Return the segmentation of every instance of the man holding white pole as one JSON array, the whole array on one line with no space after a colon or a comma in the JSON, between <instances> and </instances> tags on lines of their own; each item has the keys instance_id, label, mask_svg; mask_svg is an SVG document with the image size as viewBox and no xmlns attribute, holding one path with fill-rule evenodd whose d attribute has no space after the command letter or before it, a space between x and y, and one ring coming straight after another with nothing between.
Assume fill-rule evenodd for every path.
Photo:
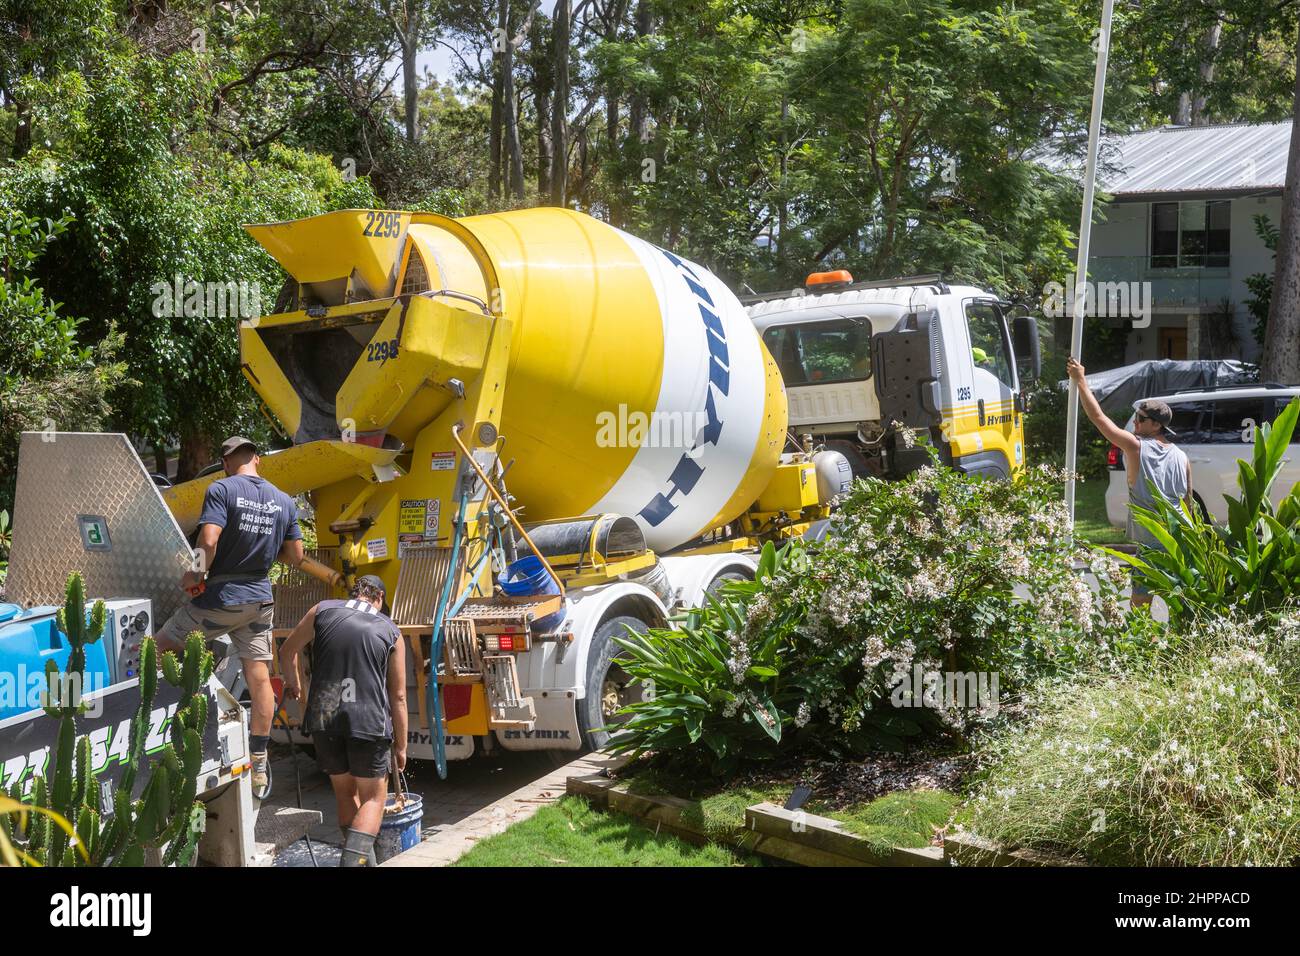
<instances>
[{"instance_id":1,"label":"man holding white pole","mask_svg":"<svg viewBox=\"0 0 1300 956\"><path fill-rule=\"evenodd\" d=\"M1113 0L1104 0L1099 34L1087 154L1083 184L1083 196L1074 282L1070 357L1077 362L1081 360L1081 353L1090 235L1095 186L1095 179L1113 7ZM1065 502L1072 529L1074 520L1075 496L1074 474L1077 460L1079 397L1077 384L1072 378L1068 395L1066 447L1064 467L1067 473L1065 488Z\"/></svg>"}]
</instances>

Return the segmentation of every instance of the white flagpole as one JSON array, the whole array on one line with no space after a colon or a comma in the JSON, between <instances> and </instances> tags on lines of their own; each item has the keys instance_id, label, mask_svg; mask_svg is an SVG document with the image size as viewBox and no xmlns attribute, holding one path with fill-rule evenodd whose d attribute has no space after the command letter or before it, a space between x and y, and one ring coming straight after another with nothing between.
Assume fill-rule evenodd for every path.
<instances>
[{"instance_id":1,"label":"white flagpole","mask_svg":"<svg viewBox=\"0 0 1300 956\"><path fill-rule=\"evenodd\" d=\"M1081 362L1085 296L1091 225L1095 186L1095 177L1114 0L1103 0L1090 120L1087 156L1083 182L1083 197L1072 296L1073 307L1070 355ZM1074 525L1075 505L1075 482L1073 477L1077 460L1079 397L1077 386L1070 381L1068 397L1066 448L1064 465L1067 473L1065 488L1065 502L1072 530Z\"/></svg>"}]
</instances>

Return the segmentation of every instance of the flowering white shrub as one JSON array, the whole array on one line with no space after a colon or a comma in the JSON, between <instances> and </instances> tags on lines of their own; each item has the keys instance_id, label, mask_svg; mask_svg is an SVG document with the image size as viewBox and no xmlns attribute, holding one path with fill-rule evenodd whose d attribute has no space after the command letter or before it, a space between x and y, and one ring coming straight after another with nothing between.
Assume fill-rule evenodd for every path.
<instances>
[{"instance_id":1,"label":"flowering white shrub","mask_svg":"<svg viewBox=\"0 0 1300 956\"><path fill-rule=\"evenodd\" d=\"M1079 854L1093 862L1135 865L1295 865L1300 856L1300 615L1291 607L1277 618L1223 617L1205 622L1165 659L1137 668L1130 676L1108 675L1042 685L1033 717L990 738L981 748L985 777L964 812L964 826L1009 846L1027 846Z\"/></svg>"},{"instance_id":2,"label":"flowering white shrub","mask_svg":"<svg viewBox=\"0 0 1300 956\"><path fill-rule=\"evenodd\" d=\"M1036 675L1080 664L1112 661L1142 642L1129 632L1130 615L1120 593L1124 573L1114 564L1070 543L1066 510L1059 499L1059 474L1047 468L1030 469L1012 481L981 481L933 464L898 482L871 480L858 483L833 518L834 534L810 557L808 569L788 568L777 575L765 601L751 604L748 623L755 634L764 631L774 607L803 607L805 617L790 639L809 710L800 716L854 733L867 723L888 734L909 734L937 718L957 728L967 725L979 712L948 699L934 706L880 713L890 703L891 691L918 666L927 673L990 673L1002 692L1013 692ZM1090 585L1084 570L1100 584Z\"/></svg>"},{"instance_id":3,"label":"flowering white shrub","mask_svg":"<svg viewBox=\"0 0 1300 956\"><path fill-rule=\"evenodd\" d=\"M1016 693L1029 679L1086 664L1108 666L1135 650L1155 647L1144 635L1151 618L1131 615L1118 595L1123 574L1103 558L1092 569L1101 583L1095 590L1083 577L1089 553L1070 544L1057 475L1044 469L1031 470L1008 482L972 478L935 465L897 482L861 480L839 506L831 535L815 545L790 542L779 552L766 547L756 582L729 582L717 603L690 613L682 627L623 639L628 674L655 687L654 697L629 706L612 742L614 749L636 754L653 751L679 764L726 774L744 761L761 760L809 743L827 751L861 753L925 733L961 731L997 711L997 702L958 700L951 694L912 693L913 671L988 676L970 685L995 696Z\"/></svg>"}]
</instances>

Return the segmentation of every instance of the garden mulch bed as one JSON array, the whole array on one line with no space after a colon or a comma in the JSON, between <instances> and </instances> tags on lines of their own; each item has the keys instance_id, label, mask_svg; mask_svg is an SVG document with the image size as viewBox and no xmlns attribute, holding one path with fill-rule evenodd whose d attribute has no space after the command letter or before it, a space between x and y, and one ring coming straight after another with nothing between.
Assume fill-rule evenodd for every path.
<instances>
[{"instance_id":1,"label":"garden mulch bed","mask_svg":"<svg viewBox=\"0 0 1300 956\"><path fill-rule=\"evenodd\" d=\"M959 793L964 780L973 768L972 755L937 749L919 749L903 754L882 753L858 760L837 759L826 757L798 757L741 774L734 783L759 789L779 784L789 790L800 784L810 787L816 800L830 809L838 810L868 803L884 795L907 790L930 789Z\"/></svg>"}]
</instances>

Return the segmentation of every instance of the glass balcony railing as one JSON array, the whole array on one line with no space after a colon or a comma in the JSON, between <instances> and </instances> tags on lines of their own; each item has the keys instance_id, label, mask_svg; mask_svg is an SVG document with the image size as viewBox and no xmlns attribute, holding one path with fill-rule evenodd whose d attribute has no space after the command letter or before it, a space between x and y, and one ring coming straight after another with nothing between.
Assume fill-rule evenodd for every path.
<instances>
[{"instance_id":1,"label":"glass balcony railing","mask_svg":"<svg viewBox=\"0 0 1300 956\"><path fill-rule=\"evenodd\" d=\"M1187 256L1179 265L1173 261L1176 257L1122 256L1092 256L1089 260L1089 277L1094 283L1119 282L1150 283L1150 302L1155 309L1187 307L1214 307L1231 298L1230 272L1227 257L1214 257L1215 265L1194 265Z\"/></svg>"}]
</instances>

